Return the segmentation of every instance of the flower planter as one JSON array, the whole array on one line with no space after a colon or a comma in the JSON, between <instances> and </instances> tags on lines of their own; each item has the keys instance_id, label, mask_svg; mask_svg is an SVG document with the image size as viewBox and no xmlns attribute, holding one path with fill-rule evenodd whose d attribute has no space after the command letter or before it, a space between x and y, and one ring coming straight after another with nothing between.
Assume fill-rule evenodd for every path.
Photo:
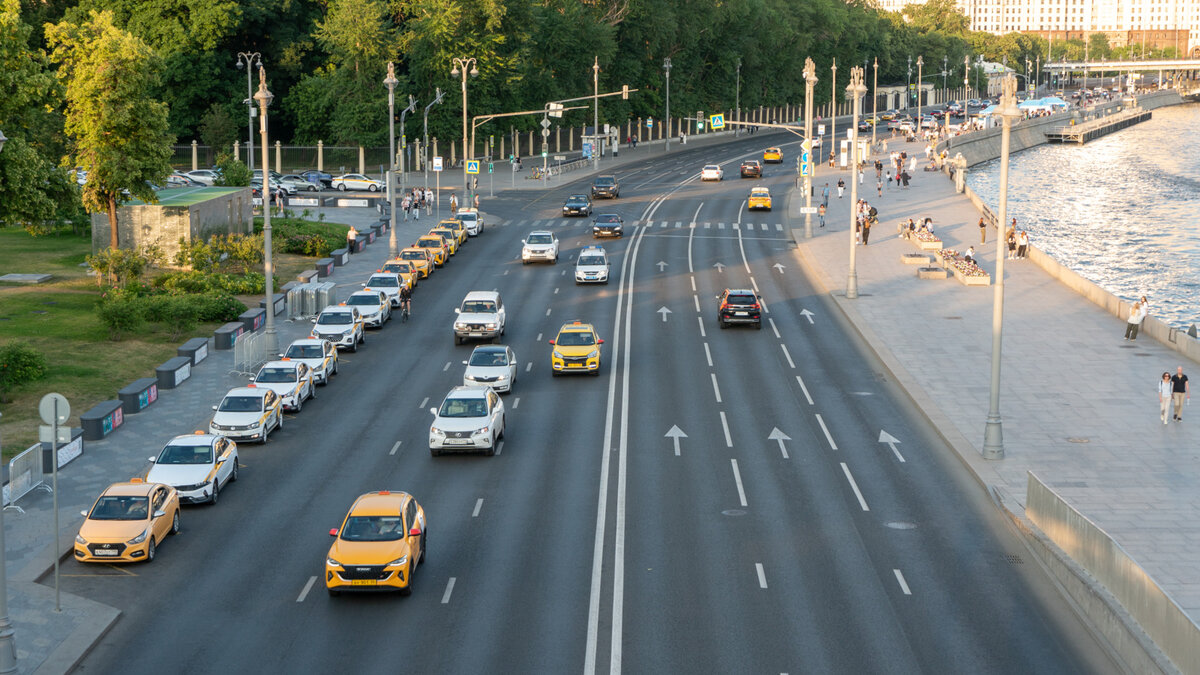
<instances>
[{"instance_id":1,"label":"flower planter","mask_svg":"<svg viewBox=\"0 0 1200 675\"><path fill-rule=\"evenodd\" d=\"M967 275L952 267L948 268L961 283L968 286L986 286L990 285L990 275L979 276L973 275Z\"/></svg>"},{"instance_id":2,"label":"flower planter","mask_svg":"<svg viewBox=\"0 0 1200 675\"><path fill-rule=\"evenodd\" d=\"M929 251L940 251L943 247L943 242L939 240L935 241L925 241L915 238L911 240L916 244L919 249Z\"/></svg>"}]
</instances>

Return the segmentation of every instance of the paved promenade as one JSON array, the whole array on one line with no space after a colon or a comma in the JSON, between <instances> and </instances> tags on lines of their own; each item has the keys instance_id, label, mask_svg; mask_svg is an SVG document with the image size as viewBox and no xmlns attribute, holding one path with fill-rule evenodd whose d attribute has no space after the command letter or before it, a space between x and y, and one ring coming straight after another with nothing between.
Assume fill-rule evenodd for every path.
<instances>
[{"instance_id":1,"label":"paved promenade","mask_svg":"<svg viewBox=\"0 0 1200 675\"><path fill-rule=\"evenodd\" d=\"M885 188L883 198L876 197L873 171L868 171L866 198L879 209L880 223L872 232L869 245L857 249L858 300L845 299L849 246L849 190L842 201L833 192L826 227L819 230L814 216L814 239L803 240L802 190L790 194L789 213L806 266L831 294L984 484L1002 488L1024 505L1028 470L1033 472L1118 541L1195 621L1200 621L1200 415L1185 407L1184 423L1161 424L1155 388L1163 372L1182 367L1192 380L1200 379L1200 365L1148 338L1124 342L1125 323L1068 289L1027 260L1005 261L1005 302L1000 406L1006 455L1002 461L986 461L980 456L989 401L993 287L966 287L954 279L918 280L915 266L901 263L901 254L918 252L915 245L896 236L899 219L933 217L935 233L947 247L962 251L974 244L980 266L995 277L995 232L989 230L986 244L980 247L979 214L944 175L917 170L910 189ZM815 185L837 181L827 169L820 172Z\"/></svg>"}]
</instances>

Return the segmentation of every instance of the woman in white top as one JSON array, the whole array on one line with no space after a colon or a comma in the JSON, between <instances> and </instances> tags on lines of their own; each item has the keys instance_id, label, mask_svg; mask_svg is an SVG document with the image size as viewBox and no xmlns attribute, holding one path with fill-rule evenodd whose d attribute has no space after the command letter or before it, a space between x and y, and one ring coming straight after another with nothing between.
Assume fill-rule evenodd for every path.
<instances>
[{"instance_id":1,"label":"woman in white top","mask_svg":"<svg viewBox=\"0 0 1200 675\"><path fill-rule=\"evenodd\" d=\"M1158 386L1158 395L1160 407L1160 416L1164 425L1168 424L1167 413L1171 403L1173 387L1170 374L1169 372L1164 372Z\"/></svg>"},{"instance_id":2,"label":"woman in white top","mask_svg":"<svg viewBox=\"0 0 1200 675\"><path fill-rule=\"evenodd\" d=\"M1145 318L1144 311L1140 302L1135 302L1130 312L1127 322L1127 328L1125 334L1125 340L1136 340L1141 321Z\"/></svg>"}]
</instances>

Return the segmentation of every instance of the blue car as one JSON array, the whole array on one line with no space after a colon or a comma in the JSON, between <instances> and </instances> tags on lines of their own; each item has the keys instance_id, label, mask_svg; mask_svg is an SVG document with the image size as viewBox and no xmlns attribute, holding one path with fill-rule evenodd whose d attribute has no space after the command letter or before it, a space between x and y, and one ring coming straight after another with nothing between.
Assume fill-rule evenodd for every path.
<instances>
[{"instance_id":1,"label":"blue car","mask_svg":"<svg viewBox=\"0 0 1200 675\"><path fill-rule=\"evenodd\" d=\"M332 179L332 175L323 171L315 170L310 170L298 174L305 180L312 183L320 185L323 187L329 187Z\"/></svg>"}]
</instances>

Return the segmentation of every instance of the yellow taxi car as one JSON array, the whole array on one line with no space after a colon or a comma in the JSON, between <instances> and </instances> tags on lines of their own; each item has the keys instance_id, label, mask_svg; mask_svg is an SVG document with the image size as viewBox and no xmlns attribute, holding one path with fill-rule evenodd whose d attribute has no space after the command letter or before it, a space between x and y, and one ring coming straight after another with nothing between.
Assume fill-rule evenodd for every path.
<instances>
[{"instance_id":1,"label":"yellow taxi car","mask_svg":"<svg viewBox=\"0 0 1200 675\"><path fill-rule=\"evenodd\" d=\"M81 562L133 562L154 560L158 546L167 535L178 533L180 504L177 491L173 487L158 483L148 483L139 478L133 478L129 482L115 483L104 490L90 510L80 512L86 518L75 539L74 558Z\"/></svg>"},{"instance_id":2,"label":"yellow taxi car","mask_svg":"<svg viewBox=\"0 0 1200 675\"><path fill-rule=\"evenodd\" d=\"M406 287L411 291L415 289L417 285L418 277L421 275L410 261L398 258L387 261L379 271L397 274L400 278L402 283Z\"/></svg>"},{"instance_id":3,"label":"yellow taxi car","mask_svg":"<svg viewBox=\"0 0 1200 675\"><path fill-rule=\"evenodd\" d=\"M399 254L399 259L411 264L421 278L428 278L435 267L432 252L426 249L414 246L401 250Z\"/></svg>"},{"instance_id":4,"label":"yellow taxi car","mask_svg":"<svg viewBox=\"0 0 1200 675\"><path fill-rule=\"evenodd\" d=\"M468 234L463 223L456 219L443 219L438 223L437 228L448 228L453 232L459 246L463 245L468 240Z\"/></svg>"},{"instance_id":5,"label":"yellow taxi car","mask_svg":"<svg viewBox=\"0 0 1200 675\"><path fill-rule=\"evenodd\" d=\"M449 258L449 249L448 242L440 235L427 234L418 238L414 244L415 247L427 250L433 254L433 262L435 267L442 267Z\"/></svg>"},{"instance_id":6,"label":"yellow taxi car","mask_svg":"<svg viewBox=\"0 0 1200 675\"><path fill-rule=\"evenodd\" d=\"M586 324L579 321L573 321L562 326L555 339L548 341L554 348L550 356L553 376L573 372L586 372L598 377L601 364L600 346L605 342L599 338L591 324Z\"/></svg>"},{"instance_id":7,"label":"yellow taxi car","mask_svg":"<svg viewBox=\"0 0 1200 675\"><path fill-rule=\"evenodd\" d=\"M385 491L362 494L351 507L340 528L329 530L335 540L328 552L325 564L325 584L330 595L336 596L342 591L398 591L403 595L410 595L413 586L412 577L417 565L424 562L427 536L424 510L408 493Z\"/></svg>"},{"instance_id":8,"label":"yellow taxi car","mask_svg":"<svg viewBox=\"0 0 1200 675\"><path fill-rule=\"evenodd\" d=\"M768 188L764 187L754 187L751 190L747 200L747 208L752 211L760 209L770 211L772 208L772 199Z\"/></svg>"},{"instance_id":9,"label":"yellow taxi car","mask_svg":"<svg viewBox=\"0 0 1200 675\"><path fill-rule=\"evenodd\" d=\"M428 234L435 234L441 236L445 241L451 256L456 255L460 245L457 236L453 230L447 227L439 226L431 229Z\"/></svg>"},{"instance_id":10,"label":"yellow taxi car","mask_svg":"<svg viewBox=\"0 0 1200 675\"><path fill-rule=\"evenodd\" d=\"M777 147L771 147L765 149L763 153L763 163L783 163L783 155L781 149Z\"/></svg>"}]
</instances>

